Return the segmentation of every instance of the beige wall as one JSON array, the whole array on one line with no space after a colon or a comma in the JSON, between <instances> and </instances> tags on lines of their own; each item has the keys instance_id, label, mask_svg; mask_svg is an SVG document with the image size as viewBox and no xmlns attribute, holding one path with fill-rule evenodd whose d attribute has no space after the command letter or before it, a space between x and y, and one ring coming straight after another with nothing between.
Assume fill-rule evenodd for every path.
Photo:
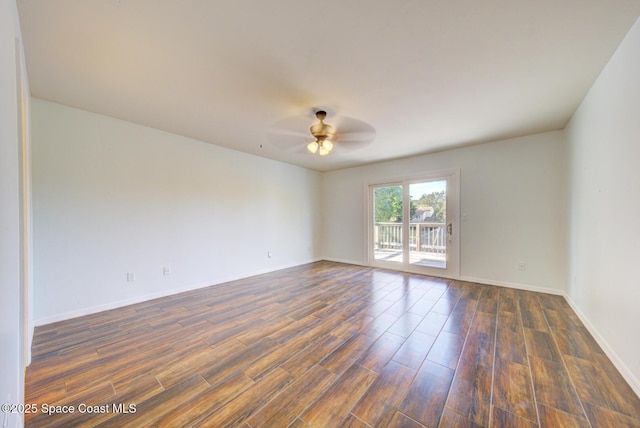
<instances>
[{"instance_id":1,"label":"beige wall","mask_svg":"<svg viewBox=\"0 0 640 428\"><path fill-rule=\"evenodd\" d=\"M321 174L317 172L231 150L149 128L34 98L32 105L33 126L35 301L35 319L38 324L71 317L133 302L316 260L321 256L320 201ZM127 273L135 273L136 281L127 282ZM170 267L171 275L163 275L163 267Z\"/></svg>"},{"instance_id":2,"label":"beige wall","mask_svg":"<svg viewBox=\"0 0 640 428\"><path fill-rule=\"evenodd\" d=\"M640 257L640 132L640 22L637 21L595 83L567 127L569 176L569 251L568 294L576 308L591 325L592 330L640 395L640 343L637 339L640 322L640 289L636 267Z\"/></svg>"},{"instance_id":3,"label":"beige wall","mask_svg":"<svg viewBox=\"0 0 640 428\"><path fill-rule=\"evenodd\" d=\"M562 293L564 289L566 241L565 230L565 198L564 141L562 131L557 131L479 145L377 164L325 173L323 177L323 253L326 258L361 264L367 264L365 198L365 183L377 182L389 178L460 168L460 212L469 219L461 222L460 271L462 279ZM526 271L518 270L518 261L526 262Z\"/></svg>"}]
</instances>

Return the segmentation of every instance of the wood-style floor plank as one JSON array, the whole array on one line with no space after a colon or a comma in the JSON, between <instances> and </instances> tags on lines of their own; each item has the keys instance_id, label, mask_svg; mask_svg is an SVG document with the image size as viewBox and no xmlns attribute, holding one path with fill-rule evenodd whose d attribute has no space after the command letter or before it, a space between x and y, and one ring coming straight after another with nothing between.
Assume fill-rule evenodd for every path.
<instances>
[{"instance_id":1,"label":"wood-style floor plank","mask_svg":"<svg viewBox=\"0 0 640 428\"><path fill-rule=\"evenodd\" d=\"M220 428L234 426L249 418L253 413L269 402L271 398L277 395L287 388L293 381L294 377L280 368L276 368L242 393L237 397L214 413L205 417L198 421L197 425L203 427Z\"/></svg>"},{"instance_id":2,"label":"wood-style floor plank","mask_svg":"<svg viewBox=\"0 0 640 428\"><path fill-rule=\"evenodd\" d=\"M360 399L365 393L378 375L375 373L357 364L353 364L332 384L327 388L317 401L312 404L301 416L302 420L311 426L325 427L336 426L349 415L350 410Z\"/></svg>"},{"instance_id":3,"label":"wood-style floor plank","mask_svg":"<svg viewBox=\"0 0 640 428\"><path fill-rule=\"evenodd\" d=\"M591 425L585 417L572 415L557 409L540 404L538 406L539 418L541 427L574 428L591 428Z\"/></svg>"},{"instance_id":4,"label":"wood-style floor plank","mask_svg":"<svg viewBox=\"0 0 640 428\"><path fill-rule=\"evenodd\" d=\"M636 419L609 409L586 402L584 407L593 427L617 427L636 428L640 428L640 421Z\"/></svg>"},{"instance_id":5,"label":"wood-style floor plank","mask_svg":"<svg viewBox=\"0 0 640 428\"><path fill-rule=\"evenodd\" d=\"M251 417L248 421L249 425L253 427L269 427L286 426L299 415L312 402L334 381L335 375L328 370L321 367L322 366L315 365L301 377L297 380L286 390L275 398Z\"/></svg>"},{"instance_id":6,"label":"wood-style floor plank","mask_svg":"<svg viewBox=\"0 0 640 428\"><path fill-rule=\"evenodd\" d=\"M538 424L528 419L523 418L498 407L494 406L492 409L492 416L491 425L495 427L525 428L537 428Z\"/></svg>"},{"instance_id":7,"label":"wood-style floor plank","mask_svg":"<svg viewBox=\"0 0 640 428\"><path fill-rule=\"evenodd\" d=\"M393 357L394 361L411 368L417 371L420 367L425 359L435 339L435 337L414 330L409 337L405 341Z\"/></svg>"},{"instance_id":8,"label":"wood-style floor plank","mask_svg":"<svg viewBox=\"0 0 640 428\"><path fill-rule=\"evenodd\" d=\"M478 311L470 328L447 400L446 407L481 426L489 425L493 366L493 362L496 328L496 314ZM494 300L492 295L490 301Z\"/></svg>"},{"instance_id":9,"label":"wood-style floor plank","mask_svg":"<svg viewBox=\"0 0 640 428\"><path fill-rule=\"evenodd\" d=\"M437 363L455 370L464 345L465 337L451 333L445 332L441 332L437 337L430 350L427 356L427 359L433 362Z\"/></svg>"},{"instance_id":10,"label":"wood-style floor plank","mask_svg":"<svg viewBox=\"0 0 640 428\"><path fill-rule=\"evenodd\" d=\"M380 373L388 363L396 354L405 341L405 339L390 333L384 333L368 348L358 361L359 364L375 372Z\"/></svg>"},{"instance_id":11,"label":"wood-style floor plank","mask_svg":"<svg viewBox=\"0 0 640 428\"><path fill-rule=\"evenodd\" d=\"M25 377L25 401L43 406L75 406L75 413L26 414L26 427L110 426L217 427L406 427L410 428L439 427L640 427L640 401L562 297L331 262L316 262L35 328L32 360ZM81 405L109 408L109 413L78 412Z\"/></svg>"},{"instance_id":12,"label":"wood-style floor plank","mask_svg":"<svg viewBox=\"0 0 640 428\"><path fill-rule=\"evenodd\" d=\"M451 369L426 360L423 364L413 382L403 402L399 407L399 411L425 426L434 427L438 425L448 394L452 379L455 372Z\"/></svg>"},{"instance_id":13,"label":"wood-style floor plank","mask_svg":"<svg viewBox=\"0 0 640 428\"><path fill-rule=\"evenodd\" d=\"M581 403L574 388L569 375L562 364L531 357L530 364L537 402L548 407L554 408L575 416L580 416L584 414Z\"/></svg>"},{"instance_id":14,"label":"wood-style floor plank","mask_svg":"<svg viewBox=\"0 0 640 428\"><path fill-rule=\"evenodd\" d=\"M443 412L439 426L439 428L483 428L483 425L477 424L465 417L452 411L449 409L445 408Z\"/></svg>"},{"instance_id":15,"label":"wood-style floor plank","mask_svg":"<svg viewBox=\"0 0 640 428\"><path fill-rule=\"evenodd\" d=\"M157 425L165 427L178 426L189 426L195 422L206 418L220 408L255 384L254 382L242 372L239 371L232 374L218 383L207 388L192 399L184 402L159 418L155 422Z\"/></svg>"},{"instance_id":16,"label":"wood-style floor plank","mask_svg":"<svg viewBox=\"0 0 640 428\"><path fill-rule=\"evenodd\" d=\"M416 371L393 361L388 364L375 380L361 399L352 410L351 413L361 420L372 426L388 426L388 424L395 414L398 406L402 401L416 373Z\"/></svg>"},{"instance_id":17,"label":"wood-style floor plank","mask_svg":"<svg viewBox=\"0 0 640 428\"><path fill-rule=\"evenodd\" d=\"M519 304L508 296L504 305L501 298L499 306L502 310L498 311L495 352L492 406L495 406L491 415L508 424L526 425L525 419L532 423L538 420L533 392L533 388L525 343L522 320L520 316ZM492 424L496 424L496 420L492 420Z\"/></svg>"}]
</instances>

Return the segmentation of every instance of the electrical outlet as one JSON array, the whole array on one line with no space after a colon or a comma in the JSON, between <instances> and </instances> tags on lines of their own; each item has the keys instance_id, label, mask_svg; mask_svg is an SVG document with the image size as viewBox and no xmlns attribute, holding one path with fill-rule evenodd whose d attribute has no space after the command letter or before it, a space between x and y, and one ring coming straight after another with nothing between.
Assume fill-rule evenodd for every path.
<instances>
[{"instance_id":1,"label":"electrical outlet","mask_svg":"<svg viewBox=\"0 0 640 428\"><path fill-rule=\"evenodd\" d=\"M272 258L272 254L271 251L267 251L267 258Z\"/></svg>"},{"instance_id":2,"label":"electrical outlet","mask_svg":"<svg viewBox=\"0 0 640 428\"><path fill-rule=\"evenodd\" d=\"M527 270L526 269L526 263L521 261L522 262L518 262L518 270L523 271Z\"/></svg>"},{"instance_id":3,"label":"electrical outlet","mask_svg":"<svg viewBox=\"0 0 640 428\"><path fill-rule=\"evenodd\" d=\"M135 272L128 272L126 278L127 278L127 282L132 282L136 280Z\"/></svg>"},{"instance_id":4,"label":"electrical outlet","mask_svg":"<svg viewBox=\"0 0 640 428\"><path fill-rule=\"evenodd\" d=\"M170 267L163 267L163 275L165 276L169 276L171 273L171 271Z\"/></svg>"}]
</instances>

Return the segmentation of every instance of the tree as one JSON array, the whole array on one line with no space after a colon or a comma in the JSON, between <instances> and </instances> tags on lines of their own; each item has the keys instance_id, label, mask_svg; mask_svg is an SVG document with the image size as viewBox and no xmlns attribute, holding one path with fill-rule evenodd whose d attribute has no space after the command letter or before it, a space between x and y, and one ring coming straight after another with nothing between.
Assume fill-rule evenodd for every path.
<instances>
[{"instance_id":1,"label":"tree","mask_svg":"<svg viewBox=\"0 0 640 428\"><path fill-rule=\"evenodd\" d=\"M444 190L437 192L433 192L429 194L424 194L418 199L417 204L419 206L431 206L434 210L434 217L437 222L446 222L446 193Z\"/></svg>"},{"instance_id":2,"label":"tree","mask_svg":"<svg viewBox=\"0 0 640 428\"><path fill-rule=\"evenodd\" d=\"M402 187L398 186L391 186L387 187L379 187L374 189L375 213L375 222L402 222Z\"/></svg>"},{"instance_id":3,"label":"tree","mask_svg":"<svg viewBox=\"0 0 640 428\"><path fill-rule=\"evenodd\" d=\"M388 187L379 187L374 189L375 213L375 222L402 222L402 214L403 206L402 202L403 194L402 186L390 186ZM409 215L411 219L415 213L418 206L415 200L410 199Z\"/></svg>"}]
</instances>

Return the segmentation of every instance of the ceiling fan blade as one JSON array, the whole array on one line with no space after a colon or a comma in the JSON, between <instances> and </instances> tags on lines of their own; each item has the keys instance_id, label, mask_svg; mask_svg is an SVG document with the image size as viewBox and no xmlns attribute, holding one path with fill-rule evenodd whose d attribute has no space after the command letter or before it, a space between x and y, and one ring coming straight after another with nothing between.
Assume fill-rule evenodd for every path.
<instances>
[{"instance_id":1,"label":"ceiling fan blade","mask_svg":"<svg viewBox=\"0 0 640 428\"><path fill-rule=\"evenodd\" d=\"M308 131L310 124L309 119L303 116L292 116L277 122L269 128L266 135L269 142L278 147L289 150L299 146L306 147L305 141L309 140L309 143L313 138Z\"/></svg>"},{"instance_id":2,"label":"ceiling fan blade","mask_svg":"<svg viewBox=\"0 0 640 428\"><path fill-rule=\"evenodd\" d=\"M362 148L367 146L371 144L375 139L375 133L354 133L350 134L344 135L339 135L336 140L336 144L349 150L353 150Z\"/></svg>"},{"instance_id":3,"label":"ceiling fan blade","mask_svg":"<svg viewBox=\"0 0 640 428\"><path fill-rule=\"evenodd\" d=\"M335 119L334 127L341 133L344 134L356 132L374 132L375 134L375 129L369 124L361 120L349 117L342 116Z\"/></svg>"},{"instance_id":4,"label":"ceiling fan blade","mask_svg":"<svg viewBox=\"0 0 640 428\"><path fill-rule=\"evenodd\" d=\"M346 150L353 150L362 148L370 144L375 140L376 132L374 128L366 122L356 119L348 117L341 117L336 122L337 135L335 141L340 147Z\"/></svg>"}]
</instances>

